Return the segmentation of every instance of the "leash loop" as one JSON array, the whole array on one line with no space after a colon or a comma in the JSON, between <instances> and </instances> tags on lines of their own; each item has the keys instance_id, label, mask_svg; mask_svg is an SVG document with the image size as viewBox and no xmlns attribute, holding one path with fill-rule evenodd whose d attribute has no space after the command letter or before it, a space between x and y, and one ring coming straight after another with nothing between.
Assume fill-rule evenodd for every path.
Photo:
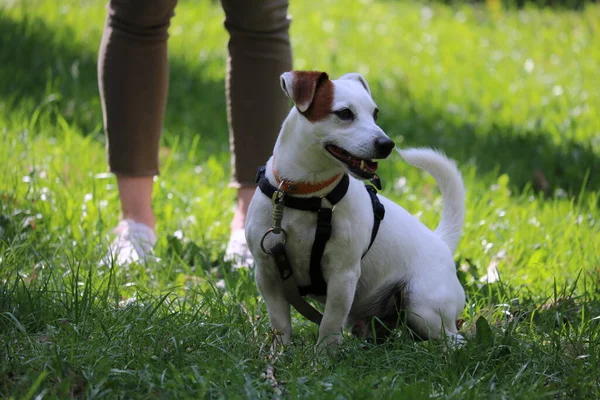
<instances>
[{"instance_id":1,"label":"leash loop","mask_svg":"<svg viewBox=\"0 0 600 400\"><path fill-rule=\"evenodd\" d=\"M287 239L287 233L283 228L279 228L279 232L277 234L274 229L275 228L271 228L266 231L261 240L260 244L262 251L266 254L272 254L272 252L266 249L264 245L265 239L270 235L268 234L273 234L277 236L282 235L284 239L280 242L282 245L286 243Z\"/></svg>"}]
</instances>

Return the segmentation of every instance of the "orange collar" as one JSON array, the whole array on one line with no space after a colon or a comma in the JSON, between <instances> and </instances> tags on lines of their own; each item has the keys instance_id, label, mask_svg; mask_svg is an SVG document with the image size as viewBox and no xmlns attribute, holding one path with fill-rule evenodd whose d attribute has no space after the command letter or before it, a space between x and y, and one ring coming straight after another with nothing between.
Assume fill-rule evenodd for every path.
<instances>
[{"instance_id":1,"label":"orange collar","mask_svg":"<svg viewBox=\"0 0 600 400\"><path fill-rule=\"evenodd\" d=\"M299 195L310 194L317 192L325 188L330 185L338 179L343 174L336 174L331 178L321 182L317 183L295 182L282 179L276 170L273 167L273 174L276 180L282 191L291 194L295 194Z\"/></svg>"}]
</instances>

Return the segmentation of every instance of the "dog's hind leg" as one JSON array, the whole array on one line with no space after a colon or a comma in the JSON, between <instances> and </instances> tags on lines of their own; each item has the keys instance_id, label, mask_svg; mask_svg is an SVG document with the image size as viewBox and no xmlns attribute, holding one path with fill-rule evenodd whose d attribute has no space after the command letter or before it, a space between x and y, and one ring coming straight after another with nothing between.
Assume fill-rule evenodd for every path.
<instances>
[{"instance_id":1,"label":"dog's hind leg","mask_svg":"<svg viewBox=\"0 0 600 400\"><path fill-rule=\"evenodd\" d=\"M341 334L352 305L356 290L356 286L359 278L360 265L356 265L350 270L335 273L331 275L327 283L327 295L325 309L319 331L319 338L318 343L330 346L337 346L341 341Z\"/></svg>"},{"instance_id":2,"label":"dog's hind leg","mask_svg":"<svg viewBox=\"0 0 600 400\"><path fill-rule=\"evenodd\" d=\"M445 335L452 342L462 342L462 337L458 332L455 319L442 309L435 310L430 306L418 307L411 306L407 315L408 325L413 332L421 339L439 339Z\"/></svg>"},{"instance_id":3,"label":"dog's hind leg","mask_svg":"<svg viewBox=\"0 0 600 400\"><path fill-rule=\"evenodd\" d=\"M290 304L285 298L283 291L283 287L277 275L273 275L265 274L263 269L257 266L256 271L256 280L258 288L265 302L272 327L275 331L277 341L284 345L289 343L291 339L292 331L290 309Z\"/></svg>"},{"instance_id":4,"label":"dog's hind leg","mask_svg":"<svg viewBox=\"0 0 600 400\"><path fill-rule=\"evenodd\" d=\"M421 339L439 339L445 335L453 344L458 345L464 340L458 332L456 321L464 307L464 292L458 281L454 285L452 281L438 282L437 288L430 284L433 282L428 282L424 285L417 285L424 282L412 282L410 292L410 300L407 307L407 315L408 325Z\"/></svg>"}]
</instances>

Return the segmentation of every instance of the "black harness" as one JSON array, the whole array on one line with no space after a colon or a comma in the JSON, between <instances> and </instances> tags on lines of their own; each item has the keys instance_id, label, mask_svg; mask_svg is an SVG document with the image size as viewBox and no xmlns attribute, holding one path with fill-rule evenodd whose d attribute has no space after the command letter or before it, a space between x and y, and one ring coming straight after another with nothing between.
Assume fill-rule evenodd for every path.
<instances>
[{"instance_id":1,"label":"black harness","mask_svg":"<svg viewBox=\"0 0 600 400\"><path fill-rule=\"evenodd\" d=\"M331 224L333 207L346 195L349 185L349 176L345 173L341 180L331 192L323 197L330 203L332 208L322 207L322 197L299 198L284 194L283 199L284 206L299 210L317 212L317 228L310 258L310 278L311 284L307 286L298 286L298 290L301 296L305 296L309 294L320 296L326 295L327 286L322 273L321 260L327 243L331 236L332 230ZM367 254L375 239L385 214L385 209L378 198L376 189L372 186L365 185L371 200L374 216L374 223L372 229L370 243L363 257ZM275 258L281 277L284 281L292 276L292 270L282 245L278 244L271 251ZM271 199L278 188L270 184L265 175L266 168L263 166L258 169L256 180L261 191Z\"/></svg>"}]
</instances>

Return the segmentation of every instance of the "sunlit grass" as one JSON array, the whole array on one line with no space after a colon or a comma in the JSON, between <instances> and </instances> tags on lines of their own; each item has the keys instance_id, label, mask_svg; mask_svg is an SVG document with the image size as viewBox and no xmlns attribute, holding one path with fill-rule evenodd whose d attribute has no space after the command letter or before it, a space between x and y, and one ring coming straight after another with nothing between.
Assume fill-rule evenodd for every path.
<instances>
[{"instance_id":1,"label":"sunlit grass","mask_svg":"<svg viewBox=\"0 0 600 400\"><path fill-rule=\"evenodd\" d=\"M295 344L277 359L267 359L270 335L264 306L255 287L251 270L233 270L222 260L236 193L227 186L230 175L224 91L224 76L227 38L218 3L186 1L179 5L170 31L171 88L161 155L162 172L154 194L160 236L156 254L162 259L149 265L103 266L99 263L119 214L114 177L107 175L95 72L96 56L105 16L104 1L6 1L0 11L0 363L0 397L216 397L399 398L451 397L478 398L600 397L599 369L600 263L600 77L599 7L592 5L578 11L531 8L505 10L489 2L468 7L398 1L292 1L291 8L295 68L322 69L334 77L353 70L366 75L381 110L381 125L401 146L436 146L458 161L468 189L467 224L455 259L469 296L462 329L470 340L465 349L453 352L437 342L414 343L402 338L377 347L348 337L334 362L312 353L317 328L295 315ZM442 204L435 181L393 157L381 164L385 193L432 226L436 226ZM485 278L499 276L500 280L486 285ZM267 365L272 366L276 381L270 380Z\"/></svg>"}]
</instances>

